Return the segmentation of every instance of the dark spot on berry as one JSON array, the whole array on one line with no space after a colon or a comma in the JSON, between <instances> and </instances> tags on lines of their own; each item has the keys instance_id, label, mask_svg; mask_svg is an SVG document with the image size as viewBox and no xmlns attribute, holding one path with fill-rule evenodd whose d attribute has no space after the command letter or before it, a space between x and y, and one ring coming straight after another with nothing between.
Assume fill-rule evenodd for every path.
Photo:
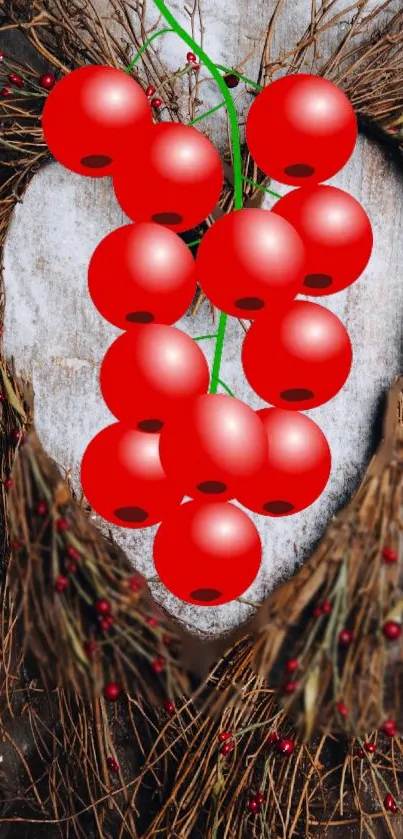
<instances>
[{"instance_id":1,"label":"dark spot on berry","mask_svg":"<svg viewBox=\"0 0 403 839\"><path fill-rule=\"evenodd\" d=\"M300 388L294 388L292 389L288 389L280 393L280 397L286 401L293 402L308 400L313 398L314 394L311 390Z\"/></svg>"},{"instance_id":2,"label":"dark spot on berry","mask_svg":"<svg viewBox=\"0 0 403 839\"><path fill-rule=\"evenodd\" d=\"M197 485L197 489L201 492L209 494L218 494L226 491L227 487L224 483L216 481L206 481Z\"/></svg>"},{"instance_id":3,"label":"dark spot on berry","mask_svg":"<svg viewBox=\"0 0 403 839\"><path fill-rule=\"evenodd\" d=\"M108 165L112 162L112 158L108 156L104 155L91 155L85 157L81 159L81 164L89 168L98 169L102 168Z\"/></svg>"},{"instance_id":4,"label":"dark spot on berry","mask_svg":"<svg viewBox=\"0 0 403 839\"><path fill-rule=\"evenodd\" d=\"M126 320L131 323L149 323L154 321L154 316L151 312L145 311L135 311L127 314L126 316Z\"/></svg>"},{"instance_id":5,"label":"dark spot on berry","mask_svg":"<svg viewBox=\"0 0 403 839\"><path fill-rule=\"evenodd\" d=\"M235 300L235 305L239 308L249 311L258 310L264 307L265 304L264 301L259 298L255 297L247 297L243 298Z\"/></svg>"},{"instance_id":6,"label":"dark spot on berry","mask_svg":"<svg viewBox=\"0 0 403 839\"><path fill-rule=\"evenodd\" d=\"M286 174L292 177L299 177L303 178L311 176L314 172L314 168L310 165L305 163L297 163L286 167L284 170L285 174Z\"/></svg>"},{"instance_id":7,"label":"dark spot on berry","mask_svg":"<svg viewBox=\"0 0 403 839\"><path fill-rule=\"evenodd\" d=\"M294 505L289 502L280 500L273 501L267 502L263 505L263 509L267 512L277 515L281 515L289 512L294 509Z\"/></svg>"},{"instance_id":8,"label":"dark spot on berry","mask_svg":"<svg viewBox=\"0 0 403 839\"><path fill-rule=\"evenodd\" d=\"M123 521L136 523L139 522L144 522L148 518L148 514L143 508L139 507L131 506L116 509L114 513L117 517Z\"/></svg>"},{"instance_id":9,"label":"dark spot on berry","mask_svg":"<svg viewBox=\"0 0 403 839\"><path fill-rule=\"evenodd\" d=\"M304 285L310 288L319 289L326 288L332 284L332 278L330 275L322 274L307 274L304 280Z\"/></svg>"},{"instance_id":10,"label":"dark spot on berry","mask_svg":"<svg viewBox=\"0 0 403 839\"><path fill-rule=\"evenodd\" d=\"M146 432L153 433L160 431L164 424L162 420L156 419L148 419L139 422L137 426L139 430Z\"/></svg>"},{"instance_id":11,"label":"dark spot on berry","mask_svg":"<svg viewBox=\"0 0 403 839\"><path fill-rule=\"evenodd\" d=\"M216 589L211 588L201 588L190 592L190 596L195 600L203 602L209 602L217 599L221 596L222 592Z\"/></svg>"},{"instance_id":12,"label":"dark spot on berry","mask_svg":"<svg viewBox=\"0 0 403 839\"><path fill-rule=\"evenodd\" d=\"M163 212L152 215L152 219L153 221L160 224L172 225L179 224L182 220L182 216L174 212Z\"/></svg>"}]
</instances>

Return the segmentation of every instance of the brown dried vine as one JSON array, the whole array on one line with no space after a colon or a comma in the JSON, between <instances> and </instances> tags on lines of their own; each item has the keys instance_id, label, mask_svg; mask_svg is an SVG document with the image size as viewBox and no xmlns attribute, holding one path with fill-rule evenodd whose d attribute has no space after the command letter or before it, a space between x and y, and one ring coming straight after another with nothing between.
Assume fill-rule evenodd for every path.
<instances>
[{"instance_id":1,"label":"brown dried vine","mask_svg":"<svg viewBox=\"0 0 403 839\"><path fill-rule=\"evenodd\" d=\"M392 569L381 564L383 547L399 550L402 452L402 401L389 411L384 443L354 500L330 527L320 547L297 575L268 599L255 622L221 646L221 656L200 682L190 675L183 663L195 647L154 606L146 586L115 547L103 541L30 431L27 442L22 435L32 427L31 396L2 361L1 475L13 481L13 486L2 483L2 502L8 514L2 534L3 580L1 615L0 733L3 762L0 766L0 835L7 837L157 837L316 837L401 836L402 819L384 811L385 794L399 798L403 769L402 741L375 730L390 715L403 727L401 658L391 658L378 631L392 609L400 609L402 555ZM87 62L126 66L148 37L145 2L108 0L108 14L99 14L95 0L20 0L6 3L0 13L0 34L18 30L30 41L43 68L62 74ZM385 31L376 32L377 9L369 12L366 0L351 2L349 26L334 54L321 71L344 87L361 118L376 123L398 152L403 122L403 11L393 15ZM4 242L11 214L32 175L49 159L38 120L45 95L37 85L37 69L5 56L8 69L24 75L26 90L0 102L0 153L9 174L0 190L0 245ZM272 57L272 39L282 2L278 3L269 23L258 80L267 83L275 73L306 68L317 56L322 33L342 20L337 0L313 9L311 25L297 46L286 55ZM159 80L170 120L194 119L200 105L203 85L188 74L185 94L182 74L169 74L153 41L133 73L143 85ZM298 687L281 709L283 664L291 655L303 662ZM101 598L110 600L115 623L102 633L93 603ZM78 567L62 597L55 591L54 582L72 560ZM338 632L346 623L356 637L346 654L338 655ZM286 757L269 738L274 732L295 742L294 754ZM121 683L123 694L113 705L103 697L104 685L112 680ZM326 598L333 608L327 618L314 619L311 609ZM265 799L259 814L250 813L249 798L260 789ZM243 173L256 183L264 180L246 155ZM218 733L231 730L233 749L224 757ZM222 212L232 208L232 190L229 182L220 204ZM200 17L200 4L195 0L189 12L190 29ZM371 27L371 41L357 48L354 38ZM244 195L257 201L260 193L248 184ZM296 724L309 741L299 741L292 724ZM347 717L336 710L342 700L348 709ZM364 750L367 742L376 744L376 752ZM401 383L390 396L395 405ZM247 64L248 55L234 69Z\"/></svg>"}]
</instances>

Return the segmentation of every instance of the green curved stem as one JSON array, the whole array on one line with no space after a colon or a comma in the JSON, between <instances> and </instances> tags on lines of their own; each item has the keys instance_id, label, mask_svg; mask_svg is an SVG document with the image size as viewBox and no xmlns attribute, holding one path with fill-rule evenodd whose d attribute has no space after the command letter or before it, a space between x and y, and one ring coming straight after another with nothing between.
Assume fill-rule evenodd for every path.
<instances>
[{"instance_id":1,"label":"green curved stem","mask_svg":"<svg viewBox=\"0 0 403 839\"><path fill-rule=\"evenodd\" d=\"M217 333L213 333L215 334L211 334L200 336L193 338L193 340L197 342L198 341L210 339L217 338Z\"/></svg>"},{"instance_id":2,"label":"green curved stem","mask_svg":"<svg viewBox=\"0 0 403 839\"><path fill-rule=\"evenodd\" d=\"M222 386L223 388L230 396L235 397L235 395L233 392L224 381L219 378L218 380L218 384Z\"/></svg>"},{"instance_id":3,"label":"green curved stem","mask_svg":"<svg viewBox=\"0 0 403 839\"><path fill-rule=\"evenodd\" d=\"M175 31L174 29L170 28L165 28L158 31L148 38L134 58L125 70L126 73L130 72L130 71L154 39L165 33L171 33Z\"/></svg>"},{"instance_id":4,"label":"green curved stem","mask_svg":"<svg viewBox=\"0 0 403 839\"><path fill-rule=\"evenodd\" d=\"M256 182L244 176L243 177L243 181L248 183L257 188L277 198L282 198L283 196Z\"/></svg>"},{"instance_id":5,"label":"green curved stem","mask_svg":"<svg viewBox=\"0 0 403 839\"><path fill-rule=\"evenodd\" d=\"M234 176L234 210L241 209L243 204L242 163L240 137L236 109L231 95L218 69L205 52L180 25L162 0L154 0L155 5L169 25L193 51L212 75L222 93L227 109L230 127ZM221 312L219 321L218 334L213 362L210 386L210 393L217 392L228 315Z\"/></svg>"}]
</instances>

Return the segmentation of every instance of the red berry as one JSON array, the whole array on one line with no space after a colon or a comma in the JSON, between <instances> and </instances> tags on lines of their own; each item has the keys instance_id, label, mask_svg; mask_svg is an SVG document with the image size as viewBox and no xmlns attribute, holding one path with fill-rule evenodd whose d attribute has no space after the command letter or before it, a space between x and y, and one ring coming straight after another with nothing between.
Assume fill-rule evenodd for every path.
<instances>
[{"instance_id":1,"label":"red berry","mask_svg":"<svg viewBox=\"0 0 403 839\"><path fill-rule=\"evenodd\" d=\"M364 745L364 748L366 752L370 754L374 754L376 751L376 746L374 743L370 742L366 742Z\"/></svg>"},{"instance_id":2,"label":"red berry","mask_svg":"<svg viewBox=\"0 0 403 839\"><path fill-rule=\"evenodd\" d=\"M4 392L0 390L0 402L4 402L5 401L5 397Z\"/></svg>"},{"instance_id":3,"label":"red berry","mask_svg":"<svg viewBox=\"0 0 403 839\"><path fill-rule=\"evenodd\" d=\"M106 520L125 528L143 528L158 523L172 509L179 504L183 496L173 479L168 478L161 465L159 453L159 434L142 432L117 423L100 431L86 449L81 466L81 481L84 493L93 509ZM152 412L144 422L156 423L156 415ZM99 481L99 466L102 462L103 480Z\"/></svg>"},{"instance_id":4,"label":"red berry","mask_svg":"<svg viewBox=\"0 0 403 839\"><path fill-rule=\"evenodd\" d=\"M231 742L226 742L221 746L220 751L220 752L224 757L226 756L232 752L234 748L234 744Z\"/></svg>"},{"instance_id":5,"label":"red berry","mask_svg":"<svg viewBox=\"0 0 403 839\"><path fill-rule=\"evenodd\" d=\"M10 546L12 550L17 550L21 548L21 543L17 540L12 540Z\"/></svg>"},{"instance_id":6,"label":"red berry","mask_svg":"<svg viewBox=\"0 0 403 839\"><path fill-rule=\"evenodd\" d=\"M58 532L63 532L69 529L70 525L66 518L62 517L61 517L56 520L56 528Z\"/></svg>"},{"instance_id":7,"label":"red berry","mask_svg":"<svg viewBox=\"0 0 403 839\"><path fill-rule=\"evenodd\" d=\"M43 517L47 515L48 511L48 507L46 501L42 500L41 500L37 503L36 510L38 514L39 515Z\"/></svg>"},{"instance_id":8,"label":"red berry","mask_svg":"<svg viewBox=\"0 0 403 839\"><path fill-rule=\"evenodd\" d=\"M146 622L150 627L154 628L158 626L159 622L155 617L148 617L146 620Z\"/></svg>"},{"instance_id":9,"label":"red berry","mask_svg":"<svg viewBox=\"0 0 403 839\"><path fill-rule=\"evenodd\" d=\"M321 606L323 615L324 614L330 614L332 610L332 606L329 600L325 599Z\"/></svg>"},{"instance_id":10,"label":"red berry","mask_svg":"<svg viewBox=\"0 0 403 839\"><path fill-rule=\"evenodd\" d=\"M384 806L386 810L395 813L398 811L398 808L395 800L392 795L388 794L387 794L384 799Z\"/></svg>"},{"instance_id":11,"label":"red berry","mask_svg":"<svg viewBox=\"0 0 403 839\"><path fill-rule=\"evenodd\" d=\"M109 632L112 626L115 621L114 617L111 614L100 619L99 623L100 629L104 632Z\"/></svg>"},{"instance_id":12,"label":"red berry","mask_svg":"<svg viewBox=\"0 0 403 839\"><path fill-rule=\"evenodd\" d=\"M192 70L196 72L200 70L201 65L199 64L194 64L192 68Z\"/></svg>"},{"instance_id":13,"label":"red berry","mask_svg":"<svg viewBox=\"0 0 403 839\"><path fill-rule=\"evenodd\" d=\"M55 76L51 73L45 73L47 74L42 74L39 78L39 84L43 89L50 90L54 87L56 81Z\"/></svg>"},{"instance_id":14,"label":"red berry","mask_svg":"<svg viewBox=\"0 0 403 839\"><path fill-rule=\"evenodd\" d=\"M304 411L321 405L333 398L344 384L350 371L352 360L351 342L344 326L332 312L317 304L297 299L281 311L275 309L263 318L253 323L244 340L242 352L242 362L246 378L251 386L261 398L277 407L292 410ZM267 376L267 358L276 359Z\"/></svg>"},{"instance_id":15,"label":"red berry","mask_svg":"<svg viewBox=\"0 0 403 839\"><path fill-rule=\"evenodd\" d=\"M299 660L294 658L295 659L289 659L286 664L285 668L287 673L294 673L299 667Z\"/></svg>"},{"instance_id":16,"label":"red berry","mask_svg":"<svg viewBox=\"0 0 403 839\"><path fill-rule=\"evenodd\" d=\"M284 691L287 694L291 694L295 692L299 687L299 682L297 681L289 681L289 682L285 684Z\"/></svg>"},{"instance_id":17,"label":"red berry","mask_svg":"<svg viewBox=\"0 0 403 839\"><path fill-rule=\"evenodd\" d=\"M20 429L17 428L13 430L12 437L13 442L17 444L20 441L21 437L21 433Z\"/></svg>"},{"instance_id":18,"label":"red berry","mask_svg":"<svg viewBox=\"0 0 403 839\"><path fill-rule=\"evenodd\" d=\"M115 165L116 159L121 156L127 161L128 153L133 154L139 142L152 126L151 113L148 100L140 85L124 71L105 66L91 65L72 71L57 83L47 97L42 116L42 126L46 143L56 159L67 168L79 174L94 177L110 175Z\"/></svg>"},{"instance_id":19,"label":"red berry","mask_svg":"<svg viewBox=\"0 0 403 839\"><path fill-rule=\"evenodd\" d=\"M175 705L173 701L171 700L166 700L164 703L164 707L167 712L169 715L173 715L175 712Z\"/></svg>"},{"instance_id":20,"label":"red berry","mask_svg":"<svg viewBox=\"0 0 403 839\"><path fill-rule=\"evenodd\" d=\"M88 276L89 291L93 302L104 318L122 330L137 330L138 324L152 322L157 323L172 324L185 314L193 299L196 289L196 271L194 259L187 245L173 232L159 225L150 223L128 224L115 230L103 239L96 249L90 261ZM110 293L110 277L114 276L114 295Z\"/></svg>"},{"instance_id":21,"label":"red berry","mask_svg":"<svg viewBox=\"0 0 403 839\"><path fill-rule=\"evenodd\" d=\"M387 621L383 626L382 631L385 638L389 640L396 640L400 638L402 632L401 625L394 621Z\"/></svg>"},{"instance_id":22,"label":"red berry","mask_svg":"<svg viewBox=\"0 0 403 839\"><path fill-rule=\"evenodd\" d=\"M280 741L282 739L277 731L272 731L268 736L266 741L266 745L270 747L274 745L277 745Z\"/></svg>"},{"instance_id":23,"label":"red berry","mask_svg":"<svg viewBox=\"0 0 403 839\"><path fill-rule=\"evenodd\" d=\"M210 140L194 127L172 122L165 122L153 125L150 132L144 135L144 144L141 149L141 166L127 166L127 159L123 155L117 164L114 176L114 187L117 199L124 212L137 223L144 221L153 221L178 232L189 230L204 221L217 204L222 190L223 180L223 169L220 157Z\"/></svg>"},{"instance_id":24,"label":"red berry","mask_svg":"<svg viewBox=\"0 0 403 839\"><path fill-rule=\"evenodd\" d=\"M155 673L159 674L159 673L163 672L165 666L166 660L164 657L160 656L159 656L151 661L151 666Z\"/></svg>"},{"instance_id":25,"label":"red berry","mask_svg":"<svg viewBox=\"0 0 403 839\"><path fill-rule=\"evenodd\" d=\"M106 700L111 701L115 701L119 698L122 693L122 688L119 684L114 682L110 682L105 685L104 690L104 696Z\"/></svg>"},{"instance_id":26,"label":"red berry","mask_svg":"<svg viewBox=\"0 0 403 839\"><path fill-rule=\"evenodd\" d=\"M164 585L177 597L187 602L202 606L219 605L230 601L241 595L253 582L259 570L261 559L261 544L259 535L251 519L239 508L223 502L208 503L191 501L181 505L163 521L158 530L154 542L153 554L156 571ZM171 561L175 555L175 564Z\"/></svg>"},{"instance_id":27,"label":"red berry","mask_svg":"<svg viewBox=\"0 0 403 839\"><path fill-rule=\"evenodd\" d=\"M236 75L232 73L229 73L225 75L224 74L223 79L225 83L228 88L234 88L238 86L240 82L240 79Z\"/></svg>"},{"instance_id":28,"label":"red berry","mask_svg":"<svg viewBox=\"0 0 403 839\"><path fill-rule=\"evenodd\" d=\"M336 707L339 714L343 717L347 717L349 712L347 706L341 701L340 701L336 703Z\"/></svg>"},{"instance_id":29,"label":"red berry","mask_svg":"<svg viewBox=\"0 0 403 839\"><path fill-rule=\"evenodd\" d=\"M10 73L8 76L9 82L14 85L20 88L24 88L24 82L20 75L19 75L15 73Z\"/></svg>"},{"instance_id":30,"label":"red berry","mask_svg":"<svg viewBox=\"0 0 403 839\"><path fill-rule=\"evenodd\" d=\"M114 757L110 755L107 759L107 762L111 772L118 773L120 768L118 763Z\"/></svg>"},{"instance_id":31,"label":"red berry","mask_svg":"<svg viewBox=\"0 0 403 839\"><path fill-rule=\"evenodd\" d=\"M98 646L93 640L86 642L84 645L84 650L88 658L92 658L98 647Z\"/></svg>"},{"instance_id":32,"label":"red berry","mask_svg":"<svg viewBox=\"0 0 403 839\"><path fill-rule=\"evenodd\" d=\"M344 629L339 633L338 640L339 646L345 648L349 647L353 640L354 636L352 631L348 629Z\"/></svg>"},{"instance_id":33,"label":"red berry","mask_svg":"<svg viewBox=\"0 0 403 839\"><path fill-rule=\"evenodd\" d=\"M14 481L10 478L6 478L4 482L5 489L7 490L11 489L14 485Z\"/></svg>"},{"instance_id":34,"label":"red berry","mask_svg":"<svg viewBox=\"0 0 403 839\"><path fill-rule=\"evenodd\" d=\"M68 545L66 549L67 556L74 561L78 561L81 559L81 555L77 549L73 546L72 545Z\"/></svg>"},{"instance_id":35,"label":"red berry","mask_svg":"<svg viewBox=\"0 0 403 839\"><path fill-rule=\"evenodd\" d=\"M108 600L103 598L101 599L97 599L95 603L95 607L97 614L103 616L107 616L111 613L112 607L111 602Z\"/></svg>"},{"instance_id":36,"label":"red berry","mask_svg":"<svg viewBox=\"0 0 403 839\"><path fill-rule=\"evenodd\" d=\"M246 138L250 153L260 169L268 176L282 183L298 186L326 181L342 168L352 154L357 137L357 121L353 108L344 93L330 81L313 74L288 75L269 84L256 98L249 111L246 126Z\"/></svg>"},{"instance_id":37,"label":"red berry","mask_svg":"<svg viewBox=\"0 0 403 839\"><path fill-rule=\"evenodd\" d=\"M72 561L69 561L66 566L68 573L72 573L73 574L77 572L78 567L76 563Z\"/></svg>"},{"instance_id":38,"label":"red berry","mask_svg":"<svg viewBox=\"0 0 403 839\"><path fill-rule=\"evenodd\" d=\"M256 208L247 208L226 214L210 227L203 237L197 252L196 265L198 278L205 294L217 308L237 317L260 318L275 305L290 302L300 288L305 266L305 250L303 242L290 224L271 212Z\"/></svg>"},{"instance_id":39,"label":"red berry","mask_svg":"<svg viewBox=\"0 0 403 839\"><path fill-rule=\"evenodd\" d=\"M160 431L167 417L183 414L182 408L190 398L206 392L209 384L209 369L203 352L193 340L179 329L163 324L140 325L133 332L126 332L115 340L108 350L101 367L100 376L102 395L109 409L121 422L145 432ZM162 477L150 453L141 455L142 471L145 475L149 472L144 466L147 461L153 462L152 470L160 484ZM94 440L102 439L105 434L118 436L120 451L125 434L119 425L119 431L104 430ZM141 399L127 398L127 387L129 375L131 393L141 393ZM137 444L141 451L150 438L140 435ZM124 463L126 468L135 458L126 451ZM135 447L135 440L129 437L126 444L132 451ZM164 484L163 489L168 496L173 495L173 488ZM156 450L155 458L159 457L158 436L154 440ZM157 491L154 485L149 488L154 497ZM98 465L100 452L96 452L96 461ZM113 463L118 459L113 454ZM106 445L112 445L109 438Z\"/></svg>"},{"instance_id":40,"label":"red berry","mask_svg":"<svg viewBox=\"0 0 403 839\"><path fill-rule=\"evenodd\" d=\"M161 462L168 475L174 476L184 495L200 501L222 501L241 496L244 480L254 481L267 460L268 444L264 426L256 412L240 400L225 394L206 394L193 399L182 414L168 420L161 436L160 447Z\"/></svg>"},{"instance_id":41,"label":"red berry","mask_svg":"<svg viewBox=\"0 0 403 839\"><path fill-rule=\"evenodd\" d=\"M151 100L151 106L155 109L159 109L162 105L162 99L158 97L156 97Z\"/></svg>"},{"instance_id":42,"label":"red berry","mask_svg":"<svg viewBox=\"0 0 403 839\"><path fill-rule=\"evenodd\" d=\"M349 194L333 187L321 185L301 190L293 190L274 205L273 212L292 224L304 243L306 250L306 261L305 272L300 291L305 294L317 296L331 294L342 290L356 281L366 267L372 251L373 239L370 221L361 205Z\"/></svg>"},{"instance_id":43,"label":"red berry","mask_svg":"<svg viewBox=\"0 0 403 839\"><path fill-rule=\"evenodd\" d=\"M232 736L232 731L223 731L218 734L218 739L220 742L224 742L231 738Z\"/></svg>"},{"instance_id":44,"label":"red berry","mask_svg":"<svg viewBox=\"0 0 403 839\"><path fill-rule=\"evenodd\" d=\"M165 646L169 646L172 644L173 640L170 636L164 635L162 637L162 641Z\"/></svg>"},{"instance_id":45,"label":"red berry","mask_svg":"<svg viewBox=\"0 0 403 839\"><path fill-rule=\"evenodd\" d=\"M295 744L293 740L288 738L280 740L277 744L277 748L282 754L287 755L291 755L295 749Z\"/></svg>"},{"instance_id":46,"label":"red berry","mask_svg":"<svg viewBox=\"0 0 403 839\"><path fill-rule=\"evenodd\" d=\"M248 803L248 807L249 809L252 814L256 814L261 811L259 810L261 809L259 804L256 799L250 799Z\"/></svg>"},{"instance_id":47,"label":"red berry","mask_svg":"<svg viewBox=\"0 0 403 839\"><path fill-rule=\"evenodd\" d=\"M390 737L392 737L396 736L397 732L397 725L395 721L393 720L387 719L382 725L380 730L386 735Z\"/></svg>"},{"instance_id":48,"label":"red berry","mask_svg":"<svg viewBox=\"0 0 403 839\"><path fill-rule=\"evenodd\" d=\"M156 90L156 89L153 85L149 85L146 89L146 93L147 97L149 97L153 96Z\"/></svg>"},{"instance_id":49,"label":"red berry","mask_svg":"<svg viewBox=\"0 0 403 839\"><path fill-rule=\"evenodd\" d=\"M0 95L4 98L8 98L12 97L13 94L10 88L6 87L3 87L0 91Z\"/></svg>"},{"instance_id":50,"label":"red berry","mask_svg":"<svg viewBox=\"0 0 403 839\"><path fill-rule=\"evenodd\" d=\"M365 753L363 749L362 748L358 748L355 753L358 758L362 760L365 756Z\"/></svg>"},{"instance_id":51,"label":"red berry","mask_svg":"<svg viewBox=\"0 0 403 839\"><path fill-rule=\"evenodd\" d=\"M1 62L4 58L4 54L0 49L0 60Z\"/></svg>"},{"instance_id":52,"label":"red berry","mask_svg":"<svg viewBox=\"0 0 403 839\"><path fill-rule=\"evenodd\" d=\"M274 517L291 515L309 506L319 497L326 485L331 470L331 454L327 440L320 428L308 417L301 413L274 408L267 408L257 411L257 415L262 422L268 442L268 452L264 465L255 476L243 482L237 497L243 505L257 513Z\"/></svg>"},{"instance_id":53,"label":"red berry","mask_svg":"<svg viewBox=\"0 0 403 839\"><path fill-rule=\"evenodd\" d=\"M197 59L196 55L192 52L188 52L186 57L188 62L193 62L197 61Z\"/></svg>"},{"instance_id":54,"label":"red berry","mask_svg":"<svg viewBox=\"0 0 403 839\"><path fill-rule=\"evenodd\" d=\"M319 605L314 608L312 613L315 618L318 618L322 616L323 614L322 607Z\"/></svg>"},{"instance_id":55,"label":"red berry","mask_svg":"<svg viewBox=\"0 0 403 839\"><path fill-rule=\"evenodd\" d=\"M55 583L55 588L58 593L63 593L66 589L68 586L69 581L67 577L60 575L56 578Z\"/></svg>"},{"instance_id":56,"label":"red berry","mask_svg":"<svg viewBox=\"0 0 403 839\"><path fill-rule=\"evenodd\" d=\"M395 564L398 560L398 555L397 551L387 546L382 549L382 559L385 564Z\"/></svg>"},{"instance_id":57,"label":"red berry","mask_svg":"<svg viewBox=\"0 0 403 839\"><path fill-rule=\"evenodd\" d=\"M133 576L128 580L128 584L129 588L132 592L137 592L142 589L143 584L141 579L135 576Z\"/></svg>"},{"instance_id":58,"label":"red berry","mask_svg":"<svg viewBox=\"0 0 403 839\"><path fill-rule=\"evenodd\" d=\"M255 799L259 805L262 805L264 803L265 799L264 794L260 791L255 795Z\"/></svg>"}]
</instances>

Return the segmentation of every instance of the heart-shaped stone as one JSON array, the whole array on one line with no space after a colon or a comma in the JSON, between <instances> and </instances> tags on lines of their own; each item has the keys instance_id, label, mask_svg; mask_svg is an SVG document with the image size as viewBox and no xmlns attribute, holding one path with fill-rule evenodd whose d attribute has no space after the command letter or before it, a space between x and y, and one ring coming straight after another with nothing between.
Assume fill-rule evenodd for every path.
<instances>
[{"instance_id":1,"label":"heart-shaped stone","mask_svg":"<svg viewBox=\"0 0 403 839\"><path fill-rule=\"evenodd\" d=\"M99 367L107 349L119 332L97 313L87 291L87 266L93 250L106 234L127 221L116 203L109 179L91 180L70 173L57 164L50 164L37 174L28 187L23 203L16 206L6 241L4 256L6 297L5 342L6 354L14 357L16 372L32 381L35 395L35 425L44 449L70 477L75 492L80 496L79 467L86 445L99 430L115 420L101 399L98 381ZM401 341L403 321L403 286L401 282L403 202L403 188L399 174L381 149L362 137L351 160L331 183L352 193L363 204L372 221L375 242L373 256L363 276L350 289L317 301L337 314L347 327L354 349L354 364L346 385L332 401L309 413L326 434L332 451L333 463L330 481L320 500L301 513L277 520L253 516L263 540L263 560L259 576L244 597L259 604L282 578L287 577L307 557L333 515L357 487L371 454L373 430L382 396L401 369ZM252 613L251 606L235 601L219 607L195 607L178 600L157 583L150 584L154 598L189 629L200 634L219 635L244 622ZM96 516L95 522L102 531L111 534L139 571L149 578L155 575L152 558L152 543L156 527L135 531L112 527ZM237 321L231 319L225 346L222 377L237 396L256 408L262 405L245 381L239 361L243 330ZM195 317L186 316L177 324L193 337L214 331L210 307L204 303ZM203 341L203 349L211 362L213 342Z\"/></svg>"}]
</instances>

